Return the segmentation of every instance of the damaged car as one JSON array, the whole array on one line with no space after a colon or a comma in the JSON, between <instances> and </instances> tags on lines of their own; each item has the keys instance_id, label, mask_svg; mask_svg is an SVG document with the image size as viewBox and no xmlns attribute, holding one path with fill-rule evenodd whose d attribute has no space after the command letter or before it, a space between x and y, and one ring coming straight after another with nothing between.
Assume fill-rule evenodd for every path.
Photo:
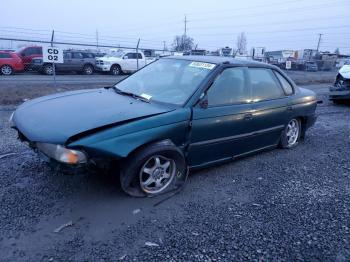
<instances>
[{"instance_id":1,"label":"damaged car","mask_svg":"<svg viewBox=\"0 0 350 262\"><path fill-rule=\"evenodd\" d=\"M334 83L330 88L329 99L336 103L346 102L350 102L350 65L345 65L340 68L340 69L336 77L336 79Z\"/></svg>"},{"instance_id":2,"label":"damaged car","mask_svg":"<svg viewBox=\"0 0 350 262\"><path fill-rule=\"evenodd\" d=\"M41 97L24 103L15 111L10 120L12 127L18 131L19 138L47 160L63 168L76 169L97 166L107 167L120 178L122 189L131 196L153 196L181 188L186 180L189 170L226 162L261 151L278 147L285 148L293 148L304 138L306 130L313 125L316 119L315 111L317 104L315 93L309 90L297 87L278 67L256 62L244 61L226 57L185 56L163 58L150 64L113 86L99 89L75 91Z\"/></svg>"}]
</instances>

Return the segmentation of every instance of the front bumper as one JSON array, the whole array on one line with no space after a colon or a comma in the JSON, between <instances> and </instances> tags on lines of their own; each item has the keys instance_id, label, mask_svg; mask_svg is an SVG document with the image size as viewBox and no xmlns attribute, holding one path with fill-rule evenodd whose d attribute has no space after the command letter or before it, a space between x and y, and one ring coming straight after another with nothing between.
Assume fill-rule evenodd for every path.
<instances>
[{"instance_id":1,"label":"front bumper","mask_svg":"<svg viewBox=\"0 0 350 262\"><path fill-rule=\"evenodd\" d=\"M106 72L110 71L110 66L108 65L95 65L96 72L97 71Z\"/></svg>"}]
</instances>

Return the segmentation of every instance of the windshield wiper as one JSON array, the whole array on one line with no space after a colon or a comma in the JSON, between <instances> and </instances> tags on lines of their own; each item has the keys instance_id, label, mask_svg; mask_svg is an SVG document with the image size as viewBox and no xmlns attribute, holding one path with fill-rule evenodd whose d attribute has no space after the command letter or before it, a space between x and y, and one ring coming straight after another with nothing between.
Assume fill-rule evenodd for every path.
<instances>
[{"instance_id":1,"label":"windshield wiper","mask_svg":"<svg viewBox=\"0 0 350 262\"><path fill-rule=\"evenodd\" d=\"M133 93L131 92L124 91L120 89L115 86L113 86L113 88L115 91L117 93L121 95L129 96L134 98L135 99L145 102L150 103L150 101L144 97L141 96Z\"/></svg>"}]
</instances>

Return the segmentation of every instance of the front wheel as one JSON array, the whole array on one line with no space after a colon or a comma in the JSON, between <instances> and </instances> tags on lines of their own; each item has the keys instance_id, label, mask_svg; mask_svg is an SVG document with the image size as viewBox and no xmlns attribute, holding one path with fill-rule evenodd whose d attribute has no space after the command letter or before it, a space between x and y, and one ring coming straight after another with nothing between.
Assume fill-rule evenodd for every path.
<instances>
[{"instance_id":1,"label":"front wheel","mask_svg":"<svg viewBox=\"0 0 350 262\"><path fill-rule=\"evenodd\" d=\"M283 131L281 137L280 146L283 148L290 148L294 147L298 144L301 134L301 124L300 120L295 118L295 119L290 120Z\"/></svg>"},{"instance_id":2,"label":"front wheel","mask_svg":"<svg viewBox=\"0 0 350 262\"><path fill-rule=\"evenodd\" d=\"M11 66L7 65L3 65L0 70L3 75L9 75L13 74L13 70Z\"/></svg>"},{"instance_id":3,"label":"front wheel","mask_svg":"<svg viewBox=\"0 0 350 262\"><path fill-rule=\"evenodd\" d=\"M120 173L121 188L129 195L137 197L152 196L156 196L179 188L185 183L188 171L185 159L181 151L169 141L165 141L150 145L141 150L132 154L125 162Z\"/></svg>"},{"instance_id":4,"label":"front wheel","mask_svg":"<svg viewBox=\"0 0 350 262\"><path fill-rule=\"evenodd\" d=\"M92 65L85 65L83 69L83 73L86 75L92 75L94 73L94 69Z\"/></svg>"},{"instance_id":5,"label":"front wheel","mask_svg":"<svg viewBox=\"0 0 350 262\"><path fill-rule=\"evenodd\" d=\"M122 73L121 67L118 65L113 65L110 70L110 73L113 75L121 75Z\"/></svg>"}]
</instances>

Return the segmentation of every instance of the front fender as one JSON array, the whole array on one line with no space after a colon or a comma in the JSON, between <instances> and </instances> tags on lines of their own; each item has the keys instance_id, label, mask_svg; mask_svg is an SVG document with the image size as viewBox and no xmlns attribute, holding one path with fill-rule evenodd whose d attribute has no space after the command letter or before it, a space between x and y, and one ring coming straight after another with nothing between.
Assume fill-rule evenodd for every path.
<instances>
[{"instance_id":1,"label":"front fender","mask_svg":"<svg viewBox=\"0 0 350 262\"><path fill-rule=\"evenodd\" d=\"M97 157L106 156L120 158L126 157L137 148L148 143L167 139L171 140L176 146L180 146L186 143L186 139L188 139L190 116L190 109L181 108L181 109L149 117L106 129L83 137L67 145L69 148L83 148L90 156Z\"/></svg>"},{"instance_id":2,"label":"front fender","mask_svg":"<svg viewBox=\"0 0 350 262\"><path fill-rule=\"evenodd\" d=\"M128 156L132 152L141 146L148 143L161 140L169 139L177 146L181 146L185 141L188 130L189 122L187 121L183 121L163 126L161 126L133 133L115 137L91 144L87 145L81 145L87 152L93 154L93 155L100 154L117 158L123 158ZM79 143L73 143L77 146L79 146Z\"/></svg>"}]
</instances>

